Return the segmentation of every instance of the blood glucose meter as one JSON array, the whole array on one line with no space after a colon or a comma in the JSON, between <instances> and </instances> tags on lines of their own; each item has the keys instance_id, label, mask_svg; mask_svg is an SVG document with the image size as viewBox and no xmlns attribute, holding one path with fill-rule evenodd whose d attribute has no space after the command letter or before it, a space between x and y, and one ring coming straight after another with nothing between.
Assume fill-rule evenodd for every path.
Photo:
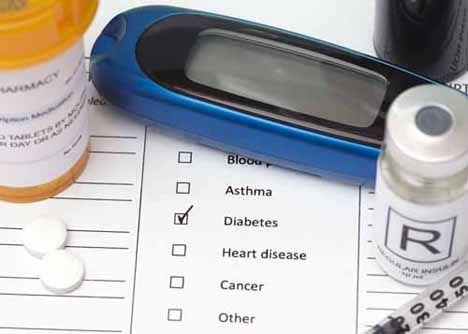
<instances>
[{"instance_id":1,"label":"blood glucose meter","mask_svg":"<svg viewBox=\"0 0 468 334\"><path fill-rule=\"evenodd\" d=\"M319 40L267 26L213 14L167 6L149 6L131 10L115 17L105 28L97 40L92 51L91 76L99 93L113 104L133 114L165 127L172 128L205 144L274 164L357 184L374 185L376 163L383 139L386 114L392 101L402 92L414 86L437 83L375 58Z\"/></svg>"}]
</instances>

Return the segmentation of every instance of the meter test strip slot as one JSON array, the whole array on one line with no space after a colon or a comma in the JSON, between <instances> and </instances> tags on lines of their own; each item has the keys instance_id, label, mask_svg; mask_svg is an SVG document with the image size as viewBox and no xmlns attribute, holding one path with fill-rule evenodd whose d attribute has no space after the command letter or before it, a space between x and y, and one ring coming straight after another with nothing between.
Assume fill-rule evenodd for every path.
<instances>
[{"instance_id":1,"label":"meter test strip slot","mask_svg":"<svg viewBox=\"0 0 468 334\"><path fill-rule=\"evenodd\" d=\"M183 133L204 144L275 164L357 184L374 185L376 162L383 137L385 116L390 104L398 94L411 87L434 82L372 57L311 38L246 21L181 8L161 6L149 6L130 10L115 17L104 29L94 45L90 69L92 79L100 93L113 104L137 116Z\"/></svg>"}]
</instances>

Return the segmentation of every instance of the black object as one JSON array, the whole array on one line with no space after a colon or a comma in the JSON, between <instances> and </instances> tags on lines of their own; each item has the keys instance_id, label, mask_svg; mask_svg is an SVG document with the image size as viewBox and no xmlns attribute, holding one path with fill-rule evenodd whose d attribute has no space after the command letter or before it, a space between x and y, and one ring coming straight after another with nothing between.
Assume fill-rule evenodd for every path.
<instances>
[{"instance_id":1,"label":"black object","mask_svg":"<svg viewBox=\"0 0 468 334\"><path fill-rule=\"evenodd\" d=\"M443 82L448 82L463 74L467 70L468 64L468 0L376 0L376 6L374 44L378 56L388 61L409 69L415 72Z\"/></svg>"}]
</instances>

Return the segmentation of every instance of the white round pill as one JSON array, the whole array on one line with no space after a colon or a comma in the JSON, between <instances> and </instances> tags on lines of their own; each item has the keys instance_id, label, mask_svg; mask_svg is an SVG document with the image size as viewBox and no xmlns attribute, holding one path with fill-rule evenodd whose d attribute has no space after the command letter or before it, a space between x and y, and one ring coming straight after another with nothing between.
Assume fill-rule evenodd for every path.
<instances>
[{"instance_id":1,"label":"white round pill","mask_svg":"<svg viewBox=\"0 0 468 334\"><path fill-rule=\"evenodd\" d=\"M73 291L80 287L84 279L85 273L85 267L83 262L77 257L65 250L55 250L45 255L42 261L40 275L41 283L51 292L57 294L65 294Z\"/></svg>"},{"instance_id":2,"label":"white round pill","mask_svg":"<svg viewBox=\"0 0 468 334\"><path fill-rule=\"evenodd\" d=\"M32 221L24 226L22 236L24 245L30 254L38 258L41 258L50 251L63 248L66 242L67 236L67 228L65 223L59 219L46 217L42 217Z\"/></svg>"}]
</instances>

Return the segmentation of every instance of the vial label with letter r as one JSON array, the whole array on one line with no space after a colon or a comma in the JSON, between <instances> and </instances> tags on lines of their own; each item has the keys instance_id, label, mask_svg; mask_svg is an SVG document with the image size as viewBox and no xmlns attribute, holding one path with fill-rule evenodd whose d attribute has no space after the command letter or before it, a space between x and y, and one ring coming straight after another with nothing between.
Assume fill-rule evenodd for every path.
<instances>
[{"instance_id":1,"label":"vial label with letter r","mask_svg":"<svg viewBox=\"0 0 468 334\"><path fill-rule=\"evenodd\" d=\"M434 263L445 260L451 257L455 232L457 217L454 217L438 221L421 221L407 217L390 207L387 209L387 217L385 239L385 246L387 250L393 253L400 258L415 262L428 263Z\"/></svg>"},{"instance_id":2,"label":"vial label with letter r","mask_svg":"<svg viewBox=\"0 0 468 334\"><path fill-rule=\"evenodd\" d=\"M379 191L376 210L374 237L376 248L376 256L379 264L394 278L405 283L416 285L425 285L435 282L462 262L468 245L468 231L464 223L468 216L468 209L462 205L467 201L460 199L450 202L433 205L417 204L401 198L390 190L380 174L376 180Z\"/></svg>"}]
</instances>

